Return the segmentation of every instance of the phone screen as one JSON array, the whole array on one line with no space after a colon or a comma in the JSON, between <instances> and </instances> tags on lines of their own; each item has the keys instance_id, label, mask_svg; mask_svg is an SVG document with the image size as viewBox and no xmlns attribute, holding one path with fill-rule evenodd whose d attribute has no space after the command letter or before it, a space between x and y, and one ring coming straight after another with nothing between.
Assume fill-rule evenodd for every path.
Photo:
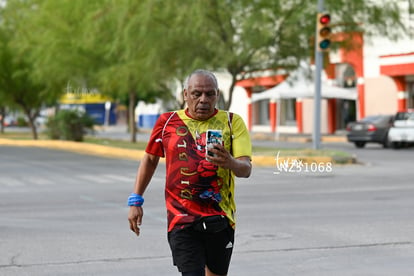
<instances>
[{"instance_id":1,"label":"phone screen","mask_svg":"<svg viewBox=\"0 0 414 276\"><path fill-rule=\"evenodd\" d=\"M215 145L218 144L222 145L222 130L207 130L206 135L206 158L209 156L216 156L208 149L214 148Z\"/></svg>"}]
</instances>

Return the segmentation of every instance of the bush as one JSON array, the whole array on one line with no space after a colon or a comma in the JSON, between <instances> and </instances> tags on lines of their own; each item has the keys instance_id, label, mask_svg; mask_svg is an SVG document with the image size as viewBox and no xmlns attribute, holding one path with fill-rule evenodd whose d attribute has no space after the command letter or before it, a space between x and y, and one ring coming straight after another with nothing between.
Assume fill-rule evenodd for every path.
<instances>
[{"instance_id":1,"label":"bush","mask_svg":"<svg viewBox=\"0 0 414 276\"><path fill-rule=\"evenodd\" d=\"M83 137L87 130L93 130L94 120L89 115L83 112L76 110L60 110L54 117L50 117L46 123L47 131L49 138L57 140L57 139L75 141L83 141Z\"/></svg>"},{"instance_id":2,"label":"bush","mask_svg":"<svg viewBox=\"0 0 414 276\"><path fill-rule=\"evenodd\" d=\"M22 127L28 126L28 123L26 119L24 118L26 117L19 116L17 119L17 126Z\"/></svg>"}]
</instances>

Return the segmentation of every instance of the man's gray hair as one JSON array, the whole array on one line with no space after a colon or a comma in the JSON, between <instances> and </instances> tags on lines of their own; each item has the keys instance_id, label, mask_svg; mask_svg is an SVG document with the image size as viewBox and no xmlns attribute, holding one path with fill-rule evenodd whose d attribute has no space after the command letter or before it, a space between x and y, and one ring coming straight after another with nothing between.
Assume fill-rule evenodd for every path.
<instances>
[{"instance_id":1,"label":"man's gray hair","mask_svg":"<svg viewBox=\"0 0 414 276\"><path fill-rule=\"evenodd\" d=\"M203 69L197 69L188 75L188 76L185 80L183 86L183 88L187 90L189 85L188 85L190 78L194 75L200 75L209 76L214 82L216 90L218 90L218 82L216 76L210 71Z\"/></svg>"}]
</instances>

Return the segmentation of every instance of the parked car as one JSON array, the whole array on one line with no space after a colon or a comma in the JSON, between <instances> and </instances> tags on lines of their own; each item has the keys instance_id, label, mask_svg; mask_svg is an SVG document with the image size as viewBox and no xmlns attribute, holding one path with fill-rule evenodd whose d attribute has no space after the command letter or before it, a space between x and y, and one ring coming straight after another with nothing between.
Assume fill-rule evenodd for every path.
<instances>
[{"instance_id":1,"label":"parked car","mask_svg":"<svg viewBox=\"0 0 414 276\"><path fill-rule=\"evenodd\" d=\"M372 116L368 116L358 121L348 123L347 128L347 141L354 143L357 148L362 148L368 143L378 143L383 145L383 147L388 147L388 132L392 124L394 119L394 115L376 115Z\"/></svg>"},{"instance_id":2,"label":"parked car","mask_svg":"<svg viewBox=\"0 0 414 276\"><path fill-rule=\"evenodd\" d=\"M388 139L390 144L392 148L399 148L403 146L410 146L414 145L414 110L409 110L404 112L398 112L395 117L393 125L389 130Z\"/></svg>"},{"instance_id":3,"label":"parked car","mask_svg":"<svg viewBox=\"0 0 414 276\"><path fill-rule=\"evenodd\" d=\"M3 124L5 127L12 126L16 126L17 124L17 119L15 117L6 115L6 116L4 117ZM1 120L1 116L0 114L0 118Z\"/></svg>"}]
</instances>

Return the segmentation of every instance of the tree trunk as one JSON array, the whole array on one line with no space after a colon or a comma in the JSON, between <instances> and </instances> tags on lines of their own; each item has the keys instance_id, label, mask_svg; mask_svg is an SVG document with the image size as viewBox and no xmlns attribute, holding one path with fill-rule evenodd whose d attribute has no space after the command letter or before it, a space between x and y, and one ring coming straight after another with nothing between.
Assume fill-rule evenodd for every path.
<instances>
[{"instance_id":1,"label":"tree trunk","mask_svg":"<svg viewBox=\"0 0 414 276\"><path fill-rule=\"evenodd\" d=\"M38 140L38 136L37 129L35 122L35 118L31 117L29 117L29 125L31 129L32 135L32 137L34 140Z\"/></svg>"},{"instance_id":2,"label":"tree trunk","mask_svg":"<svg viewBox=\"0 0 414 276\"><path fill-rule=\"evenodd\" d=\"M6 112L5 107L1 106L3 107L0 107L0 133L2 133L3 135L4 131L4 121Z\"/></svg>"},{"instance_id":3,"label":"tree trunk","mask_svg":"<svg viewBox=\"0 0 414 276\"><path fill-rule=\"evenodd\" d=\"M182 100L179 105L180 107L180 109L184 109L186 106L186 101L184 99L184 95L182 91L181 94Z\"/></svg>"},{"instance_id":4,"label":"tree trunk","mask_svg":"<svg viewBox=\"0 0 414 276\"><path fill-rule=\"evenodd\" d=\"M137 130L135 118L135 113L136 97L136 93L133 91L132 90L129 94L129 128L131 136L131 140L129 140L133 143L136 143L136 136Z\"/></svg>"},{"instance_id":5,"label":"tree trunk","mask_svg":"<svg viewBox=\"0 0 414 276\"><path fill-rule=\"evenodd\" d=\"M37 129L35 122L35 120L39 114L40 112L40 107L38 110L34 110L29 108L24 105L21 105L22 108L29 121L29 127L31 128L32 136L32 137L34 140L38 140L38 136Z\"/></svg>"},{"instance_id":6,"label":"tree trunk","mask_svg":"<svg viewBox=\"0 0 414 276\"><path fill-rule=\"evenodd\" d=\"M231 84L229 88L229 92L228 99L225 103L225 110L229 110L232 102L232 97L235 86L237 80L236 79L236 75L232 75L232 80Z\"/></svg>"},{"instance_id":7,"label":"tree trunk","mask_svg":"<svg viewBox=\"0 0 414 276\"><path fill-rule=\"evenodd\" d=\"M38 136L37 129L35 122L35 118L38 116L34 116L29 112L31 111L27 112L25 111L27 117L29 121L28 123L30 128L31 128L32 137L34 140L38 140Z\"/></svg>"}]
</instances>

